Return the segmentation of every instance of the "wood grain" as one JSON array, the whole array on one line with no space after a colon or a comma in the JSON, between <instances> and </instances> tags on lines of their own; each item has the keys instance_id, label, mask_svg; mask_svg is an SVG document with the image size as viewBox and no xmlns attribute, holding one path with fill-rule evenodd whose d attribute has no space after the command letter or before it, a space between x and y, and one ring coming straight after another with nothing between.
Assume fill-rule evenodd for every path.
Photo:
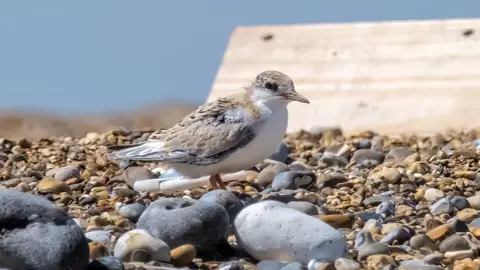
<instances>
[{"instance_id":1,"label":"wood grain","mask_svg":"<svg viewBox=\"0 0 480 270\"><path fill-rule=\"evenodd\" d=\"M402 133L434 133L450 128L463 129L480 127L480 20L462 20L418 21L272 26L238 27L233 32L208 100L240 91L242 86L249 84L260 71L275 69L290 75L295 82L297 91L311 99L311 105L294 103L290 105L290 115L289 132L321 126L340 126L347 133L368 129L389 134Z\"/></svg>"}]
</instances>

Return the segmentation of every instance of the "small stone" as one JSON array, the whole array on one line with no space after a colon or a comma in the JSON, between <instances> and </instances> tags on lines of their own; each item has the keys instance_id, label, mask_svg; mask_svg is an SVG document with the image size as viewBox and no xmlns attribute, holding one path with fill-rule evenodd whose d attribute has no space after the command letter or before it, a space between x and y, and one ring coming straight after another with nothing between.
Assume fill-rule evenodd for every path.
<instances>
[{"instance_id":1,"label":"small stone","mask_svg":"<svg viewBox=\"0 0 480 270\"><path fill-rule=\"evenodd\" d=\"M104 244L99 242L90 242L89 245L89 249L90 259L93 260L97 259L98 258L103 257L108 255L108 251Z\"/></svg>"},{"instance_id":2,"label":"small stone","mask_svg":"<svg viewBox=\"0 0 480 270\"><path fill-rule=\"evenodd\" d=\"M94 242L103 242L105 243L110 241L111 236L111 232L100 230L95 230L93 231L89 231L85 233L86 238Z\"/></svg>"},{"instance_id":3,"label":"small stone","mask_svg":"<svg viewBox=\"0 0 480 270\"><path fill-rule=\"evenodd\" d=\"M388 245L384 243L373 243L371 244L366 244L361 246L358 252L358 258L359 260L363 260L373 255L386 254L390 254L390 250Z\"/></svg>"},{"instance_id":4,"label":"small stone","mask_svg":"<svg viewBox=\"0 0 480 270\"><path fill-rule=\"evenodd\" d=\"M319 210L317 206L312 203L305 201L292 201L286 204L288 205L288 206L301 212L308 215L317 215L319 214Z\"/></svg>"},{"instance_id":5,"label":"small stone","mask_svg":"<svg viewBox=\"0 0 480 270\"><path fill-rule=\"evenodd\" d=\"M385 159L385 155L381 153L368 149L360 149L356 151L355 151L351 159L350 160L351 163L361 164L365 161L368 160L372 160L378 162L378 164L382 163Z\"/></svg>"},{"instance_id":6,"label":"small stone","mask_svg":"<svg viewBox=\"0 0 480 270\"><path fill-rule=\"evenodd\" d=\"M398 182L400 180L401 176L397 168L384 168L384 169L378 172L373 174L372 177L373 179L377 179L385 181L390 184L394 184Z\"/></svg>"},{"instance_id":7,"label":"small stone","mask_svg":"<svg viewBox=\"0 0 480 270\"><path fill-rule=\"evenodd\" d=\"M333 214L327 215L321 214L318 218L324 222L337 229L342 228L352 228L354 221L354 220L347 216L348 215L338 214Z\"/></svg>"},{"instance_id":8,"label":"small stone","mask_svg":"<svg viewBox=\"0 0 480 270\"><path fill-rule=\"evenodd\" d=\"M123 176L124 178L126 183L133 189L134 183L137 181L150 179L154 178L154 176L152 172L146 168L142 167L129 167L123 172Z\"/></svg>"},{"instance_id":9,"label":"small stone","mask_svg":"<svg viewBox=\"0 0 480 270\"><path fill-rule=\"evenodd\" d=\"M384 202L379 205L378 206L375 212L375 213L380 215L385 214L386 216L390 216L395 214L395 205L391 202Z\"/></svg>"},{"instance_id":10,"label":"small stone","mask_svg":"<svg viewBox=\"0 0 480 270\"><path fill-rule=\"evenodd\" d=\"M383 269L383 266L390 265L396 265L396 261L392 257L388 255L379 254L377 255L373 255L368 257L367 260L367 265L368 269L376 270L380 270Z\"/></svg>"},{"instance_id":11,"label":"small stone","mask_svg":"<svg viewBox=\"0 0 480 270\"><path fill-rule=\"evenodd\" d=\"M338 258L335 262L335 268L338 270L359 270L361 267L361 265L357 262L353 260L345 258Z\"/></svg>"},{"instance_id":12,"label":"small stone","mask_svg":"<svg viewBox=\"0 0 480 270\"><path fill-rule=\"evenodd\" d=\"M411 148L405 147L394 147L388 152L385 158L385 162L389 162L394 161L392 162L399 161L404 161L406 158L415 153Z\"/></svg>"},{"instance_id":13,"label":"small stone","mask_svg":"<svg viewBox=\"0 0 480 270\"><path fill-rule=\"evenodd\" d=\"M126 218L127 218L133 222L137 222L141 215L145 210L146 208L147 207L139 203L133 203L135 204L125 205L121 207L120 208L118 213L122 216Z\"/></svg>"},{"instance_id":14,"label":"small stone","mask_svg":"<svg viewBox=\"0 0 480 270\"><path fill-rule=\"evenodd\" d=\"M450 198L451 203L456 209L461 210L465 209L466 208L470 208L470 205L468 201L465 197L461 196L454 196L451 200Z\"/></svg>"},{"instance_id":15,"label":"small stone","mask_svg":"<svg viewBox=\"0 0 480 270\"><path fill-rule=\"evenodd\" d=\"M228 261L230 262L223 263L219 265L217 269L220 270L244 270L245 268L243 263L239 261Z\"/></svg>"},{"instance_id":16,"label":"small stone","mask_svg":"<svg viewBox=\"0 0 480 270\"><path fill-rule=\"evenodd\" d=\"M165 262L169 262L171 258L170 255L170 250L166 243L150 234L146 231L141 229L136 229L128 232L124 234L120 237L116 243L114 251L114 256L123 260L124 261L130 261L130 256L133 251L138 250L143 250L149 253L151 260L161 261Z\"/></svg>"},{"instance_id":17,"label":"small stone","mask_svg":"<svg viewBox=\"0 0 480 270\"><path fill-rule=\"evenodd\" d=\"M38 191L41 193L48 193L59 194L63 192L70 192L69 186L64 182L50 177L46 177L40 181L37 186Z\"/></svg>"},{"instance_id":18,"label":"small stone","mask_svg":"<svg viewBox=\"0 0 480 270\"><path fill-rule=\"evenodd\" d=\"M419 250L422 248L427 248L431 250L431 251L435 251L437 248L436 244L435 243L428 235L424 234L417 234L410 239L410 246L415 249L418 250Z\"/></svg>"},{"instance_id":19,"label":"small stone","mask_svg":"<svg viewBox=\"0 0 480 270\"><path fill-rule=\"evenodd\" d=\"M306 267L301 264L297 262L297 263L290 264L282 268L282 270L286 270L284 269L291 270L297 269L300 270L336 270L333 264L313 259L308 263L307 267Z\"/></svg>"},{"instance_id":20,"label":"small stone","mask_svg":"<svg viewBox=\"0 0 480 270\"><path fill-rule=\"evenodd\" d=\"M439 251L443 253L451 251L467 250L470 249L470 246L466 240L462 236L455 234L448 237L441 242L439 246Z\"/></svg>"},{"instance_id":21,"label":"small stone","mask_svg":"<svg viewBox=\"0 0 480 270\"><path fill-rule=\"evenodd\" d=\"M396 209L396 213L394 213L398 216L412 216L414 213L414 209L411 207L407 205L398 205Z\"/></svg>"},{"instance_id":22,"label":"small stone","mask_svg":"<svg viewBox=\"0 0 480 270\"><path fill-rule=\"evenodd\" d=\"M454 207L453 206L448 198L444 198L437 201L433 204L431 205L430 210L431 214L434 215L448 214L454 211Z\"/></svg>"},{"instance_id":23,"label":"small stone","mask_svg":"<svg viewBox=\"0 0 480 270\"><path fill-rule=\"evenodd\" d=\"M457 211L456 217L460 220L465 222L469 222L477 218L479 213L478 210L477 210L470 208L466 208L462 210L458 212Z\"/></svg>"},{"instance_id":24,"label":"small stone","mask_svg":"<svg viewBox=\"0 0 480 270\"><path fill-rule=\"evenodd\" d=\"M449 224L444 224L434 228L427 232L427 234L431 239L435 241L440 239L446 236L452 232L452 229Z\"/></svg>"},{"instance_id":25,"label":"small stone","mask_svg":"<svg viewBox=\"0 0 480 270\"><path fill-rule=\"evenodd\" d=\"M471 207L472 208L476 210L480 210L480 193L478 193L475 195L467 198L467 199Z\"/></svg>"},{"instance_id":26,"label":"small stone","mask_svg":"<svg viewBox=\"0 0 480 270\"><path fill-rule=\"evenodd\" d=\"M55 171L54 178L57 180L61 181L65 181L72 178L81 178L80 171L79 169L73 166L67 165L69 166L66 166L62 167Z\"/></svg>"},{"instance_id":27,"label":"small stone","mask_svg":"<svg viewBox=\"0 0 480 270\"><path fill-rule=\"evenodd\" d=\"M185 267L189 265L193 260L196 256L196 251L194 246L187 244L188 245L183 245L176 248L171 251L171 263L176 267Z\"/></svg>"},{"instance_id":28,"label":"small stone","mask_svg":"<svg viewBox=\"0 0 480 270\"><path fill-rule=\"evenodd\" d=\"M272 189L278 191L284 189L296 189L303 188L307 189L311 186L316 183L316 176L314 172L308 171L288 171L277 174L275 177L272 184Z\"/></svg>"},{"instance_id":29,"label":"small stone","mask_svg":"<svg viewBox=\"0 0 480 270\"><path fill-rule=\"evenodd\" d=\"M289 167L286 165L282 163L274 163L276 164L271 164L261 170L257 177L256 183L257 183L262 186L265 187L269 186L273 181L276 175L282 172L290 171Z\"/></svg>"},{"instance_id":30,"label":"small stone","mask_svg":"<svg viewBox=\"0 0 480 270\"><path fill-rule=\"evenodd\" d=\"M430 202L434 202L440 199L445 197L445 195L441 190L434 188L430 188L426 190L424 196L426 200Z\"/></svg>"},{"instance_id":31,"label":"small stone","mask_svg":"<svg viewBox=\"0 0 480 270\"><path fill-rule=\"evenodd\" d=\"M257 265L257 269L260 270L276 270L281 269L285 266L289 264L281 261L270 260L266 259L268 260L261 260Z\"/></svg>"},{"instance_id":32,"label":"small stone","mask_svg":"<svg viewBox=\"0 0 480 270\"><path fill-rule=\"evenodd\" d=\"M102 257L95 260L91 262L88 266L86 270L124 270L124 266L122 261L118 258L111 256L107 256L109 257Z\"/></svg>"},{"instance_id":33,"label":"small stone","mask_svg":"<svg viewBox=\"0 0 480 270\"><path fill-rule=\"evenodd\" d=\"M460 260L468 258L474 258L476 255L474 250L460 250L458 251L450 251L445 253L444 256L446 258L454 260Z\"/></svg>"}]
</instances>

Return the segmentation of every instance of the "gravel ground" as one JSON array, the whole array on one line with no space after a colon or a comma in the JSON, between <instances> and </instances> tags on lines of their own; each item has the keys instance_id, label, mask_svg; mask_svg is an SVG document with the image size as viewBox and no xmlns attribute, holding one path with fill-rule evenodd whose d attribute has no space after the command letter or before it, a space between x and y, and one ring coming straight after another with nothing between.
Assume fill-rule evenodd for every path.
<instances>
[{"instance_id":1,"label":"gravel ground","mask_svg":"<svg viewBox=\"0 0 480 270\"><path fill-rule=\"evenodd\" d=\"M56 137L31 141L24 139L14 141L0 138L0 267L14 269L157 269L189 268L194 269L396 269L480 269L480 222L479 163L480 129L463 132L451 131L431 136L386 136L368 131L345 137L340 130L328 129L312 134L303 131L285 136L285 144L266 162L248 170L245 178L229 182L226 191L202 187L189 190L156 192L138 192L133 189L134 182L174 173L166 167L151 163L135 163L124 169L104 158L107 145L142 141L148 137L149 131L114 130L106 133L89 133L84 138Z\"/></svg>"}]
</instances>

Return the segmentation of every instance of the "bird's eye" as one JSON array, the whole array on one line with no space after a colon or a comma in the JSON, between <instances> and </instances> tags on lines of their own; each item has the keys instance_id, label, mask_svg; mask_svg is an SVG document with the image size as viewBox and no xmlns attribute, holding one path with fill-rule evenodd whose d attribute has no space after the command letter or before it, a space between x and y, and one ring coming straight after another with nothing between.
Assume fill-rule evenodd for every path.
<instances>
[{"instance_id":1,"label":"bird's eye","mask_svg":"<svg viewBox=\"0 0 480 270\"><path fill-rule=\"evenodd\" d=\"M266 83L265 84L265 88L273 91L277 91L278 89L278 85L276 83L272 83L268 82Z\"/></svg>"}]
</instances>

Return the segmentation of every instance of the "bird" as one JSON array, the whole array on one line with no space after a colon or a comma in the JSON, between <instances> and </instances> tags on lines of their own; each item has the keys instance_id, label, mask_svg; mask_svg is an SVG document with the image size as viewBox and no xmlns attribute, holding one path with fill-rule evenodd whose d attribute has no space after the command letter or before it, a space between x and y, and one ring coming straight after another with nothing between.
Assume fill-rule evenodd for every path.
<instances>
[{"instance_id":1,"label":"bird","mask_svg":"<svg viewBox=\"0 0 480 270\"><path fill-rule=\"evenodd\" d=\"M172 127L155 131L144 142L122 145L115 145L108 147L111 152L106 155L107 159L121 161L134 161L157 162L169 165L180 174L188 178L196 178L207 176L212 189L226 189L220 174L232 173L251 168L269 157L280 147L287 129L288 121L288 114L287 105L293 101L310 104L310 100L296 92L293 80L287 75L277 70L268 70L259 73L248 87L244 87L244 91L222 97L199 106Z\"/></svg>"}]
</instances>

